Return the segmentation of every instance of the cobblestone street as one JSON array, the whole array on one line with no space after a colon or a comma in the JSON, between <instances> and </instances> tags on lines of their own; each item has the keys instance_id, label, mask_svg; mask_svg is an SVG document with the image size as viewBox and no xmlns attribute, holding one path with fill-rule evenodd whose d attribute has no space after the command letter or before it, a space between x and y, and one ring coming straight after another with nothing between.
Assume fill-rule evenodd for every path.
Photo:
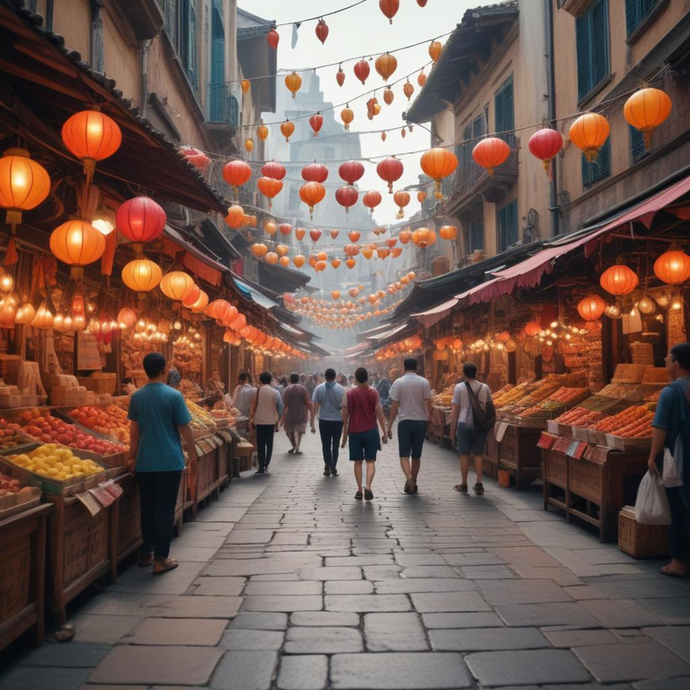
<instances>
[{"instance_id":1,"label":"cobblestone street","mask_svg":"<svg viewBox=\"0 0 690 690\"><path fill-rule=\"evenodd\" d=\"M339 478L323 478L318 436L307 435L303 456L288 456L286 438L281 431L269 476L242 475L173 542L172 556L181 562L178 570L159 578L132 566L111 586L73 614L77 638L69 644L48 643L18 659L0 678L1 689L60 690L189 686L234 690L287 690L446 689L471 687L588 688L603 684L621 690L686 690L690 685L690 583L658 575L659 562L636 561L557 515L541 511L541 493L500 489L489 479L484 497L457 495L451 486L458 481L455 453L426 444L418 496L405 496L395 441L380 455L372 502L355 501L350 463L341 454Z\"/></svg>"}]
</instances>

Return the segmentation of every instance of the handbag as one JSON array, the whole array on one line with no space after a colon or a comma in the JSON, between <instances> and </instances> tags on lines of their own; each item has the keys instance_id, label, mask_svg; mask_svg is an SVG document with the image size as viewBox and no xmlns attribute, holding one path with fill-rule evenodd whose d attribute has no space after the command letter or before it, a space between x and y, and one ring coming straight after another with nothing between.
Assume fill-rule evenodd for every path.
<instances>
[{"instance_id":1,"label":"handbag","mask_svg":"<svg viewBox=\"0 0 690 690\"><path fill-rule=\"evenodd\" d=\"M468 391L472 411L474 428L481 430L488 431L492 430L496 422L496 414L493 402L490 398L487 400L483 409L477 395L472 388L469 381L465 381Z\"/></svg>"}]
</instances>

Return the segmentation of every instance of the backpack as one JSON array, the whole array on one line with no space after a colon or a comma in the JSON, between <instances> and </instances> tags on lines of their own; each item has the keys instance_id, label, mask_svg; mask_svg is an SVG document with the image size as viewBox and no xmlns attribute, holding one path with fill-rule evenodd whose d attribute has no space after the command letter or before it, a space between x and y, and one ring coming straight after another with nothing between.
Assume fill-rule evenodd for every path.
<instances>
[{"instance_id":1,"label":"backpack","mask_svg":"<svg viewBox=\"0 0 690 690\"><path fill-rule=\"evenodd\" d=\"M491 431L495 425L496 421L496 411L492 400L488 399L483 407L478 398L478 394L475 393L468 380L464 382L467 387L472 410L473 424L476 429L487 431Z\"/></svg>"}]
</instances>

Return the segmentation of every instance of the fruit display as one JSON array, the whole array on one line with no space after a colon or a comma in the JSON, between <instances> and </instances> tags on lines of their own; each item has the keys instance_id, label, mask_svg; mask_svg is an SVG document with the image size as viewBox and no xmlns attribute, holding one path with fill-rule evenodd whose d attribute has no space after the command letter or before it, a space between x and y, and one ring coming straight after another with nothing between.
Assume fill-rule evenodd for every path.
<instances>
[{"instance_id":1,"label":"fruit display","mask_svg":"<svg viewBox=\"0 0 690 690\"><path fill-rule=\"evenodd\" d=\"M625 438L646 438L652 436L652 423L654 415L645 404L644 405L632 406L625 410L615 415L609 417L599 422L592 427L594 430Z\"/></svg>"},{"instance_id":2,"label":"fruit display","mask_svg":"<svg viewBox=\"0 0 690 690\"><path fill-rule=\"evenodd\" d=\"M103 409L86 406L73 409L68 413L69 417L80 423L87 428L108 436L128 446L130 443L130 423L127 417L127 413L118 406L111 404L107 408Z\"/></svg>"},{"instance_id":3,"label":"fruit display","mask_svg":"<svg viewBox=\"0 0 690 690\"><path fill-rule=\"evenodd\" d=\"M521 383L507 391L501 390L493 398L494 405L497 410L516 402L536 388L534 383Z\"/></svg>"},{"instance_id":4,"label":"fruit display","mask_svg":"<svg viewBox=\"0 0 690 690\"><path fill-rule=\"evenodd\" d=\"M192 417L192 420L190 424L196 436L209 432L215 431L217 425L216 424L212 416L205 410L194 402L189 400L185 400L189 412Z\"/></svg>"},{"instance_id":5,"label":"fruit display","mask_svg":"<svg viewBox=\"0 0 690 690\"><path fill-rule=\"evenodd\" d=\"M111 455L124 453L127 449L124 445L99 438L81 430L76 426L53 416L48 412L42 412L37 409L22 413L20 420L23 430L37 440L47 443L55 442L67 446L81 450L88 451L101 455Z\"/></svg>"},{"instance_id":6,"label":"fruit display","mask_svg":"<svg viewBox=\"0 0 690 690\"><path fill-rule=\"evenodd\" d=\"M0 473L0 497L7 496L5 495L19 493L22 487L20 480L3 473Z\"/></svg>"},{"instance_id":7,"label":"fruit display","mask_svg":"<svg viewBox=\"0 0 690 690\"><path fill-rule=\"evenodd\" d=\"M13 448L27 444L33 441L29 438L21 432L21 426L17 423L10 423L0 417L0 452L11 450Z\"/></svg>"},{"instance_id":8,"label":"fruit display","mask_svg":"<svg viewBox=\"0 0 690 690\"><path fill-rule=\"evenodd\" d=\"M92 476L103 472L103 468L94 461L89 459L83 459L73 455L72 451L67 448L62 448L55 444L50 443L41 446L27 454L19 454L8 458L12 463L19 467L43 477L49 478L59 481L63 481L75 478Z\"/></svg>"},{"instance_id":9,"label":"fruit display","mask_svg":"<svg viewBox=\"0 0 690 690\"><path fill-rule=\"evenodd\" d=\"M526 409L518 415L518 417L536 419L550 419L559 414L569 406L583 400L589 396L589 389L585 388L576 388L560 387L546 399L536 405Z\"/></svg>"},{"instance_id":10,"label":"fruit display","mask_svg":"<svg viewBox=\"0 0 690 690\"><path fill-rule=\"evenodd\" d=\"M432 397L432 402L434 406L439 407L451 407L452 401L455 386L452 385L447 387L437 394Z\"/></svg>"},{"instance_id":11,"label":"fruit display","mask_svg":"<svg viewBox=\"0 0 690 690\"><path fill-rule=\"evenodd\" d=\"M573 426L583 428L588 428L609 416L602 412L590 410L583 407L578 406L558 416L555 421L560 424Z\"/></svg>"},{"instance_id":12,"label":"fruit display","mask_svg":"<svg viewBox=\"0 0 690 690\"><path fill-rule=\"evenodd\" d=\"M606 397L637 402L643 401L646 397L658 390L660 384L622 384L612 382L599 391L599 395Z\"/></svg>"},{"instance_id":13,"label":"fruit display","mask_svg":"<svg viewBox=\"0 0 690 690\"><path fill-rule=\"evenodd\" d=\"M237 420L242 416L240 411L236 408L232 408L229 410L224 407L222 408L214 408L208 413L218 427L236 426Z\"/></svg>"}]
</instances>

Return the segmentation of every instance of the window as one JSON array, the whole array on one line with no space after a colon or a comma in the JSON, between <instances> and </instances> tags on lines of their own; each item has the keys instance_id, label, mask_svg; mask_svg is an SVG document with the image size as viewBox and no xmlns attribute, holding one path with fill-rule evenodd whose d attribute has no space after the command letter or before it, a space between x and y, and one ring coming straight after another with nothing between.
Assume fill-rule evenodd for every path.
<instances>
[{"instance_id":1,"label":"window","mask_svg":"<svg viewBox=\"0 0 690 690\"><path fill-rule=\"evenodd\" d=\"M576 20L576 40L578 84L578 99L582 99L588 94L609 75L608 34L608 0L596 0L584 16Z\"/></svg>"},{"instance_id":2,"label":"window","mask_svg":"<svg viewBox=\"0 0 690 690\"><path fill-rule=\"evenodd\" d=\"M647 154L645 143L645 137L643 133L639 132L636 128L629 126L630 134L631 161L633 164L637 162Z\"/></svg>"},{"instance_id":3,"label":"window","mask_svg":"<svg viewBox=\"0 0 690 690\"><path fill-rule=\"evenodd\" d=\"M469 224L469 252L472 252L476 250L484 250L484 231L483 222L480 220L471 220Z\"/></svg>"},{"instance_id":4,"label":"window","mask_svg":"<svg viewBox=\"0 0 690 690\"><path fill-rule=\"evenodd\" d=\"M498 228L499 252L503 252L518 241L518 204L516 199L502 208L498 210Z\"/></svg>"},{"instance_id":5,"label":"window","mask_svg":"<svg viewBox=\"0 0 690 690\"><path fill-rule=\"evenodd\" d=\"M659 0L625 0L626 23L627 35L630 36L635 30L654 9Z\"/></svg>"},{"instance_id":6,"label":"window","mask_svg":"<svg viewBox=\"0 0 690 690\"><path fill-rule=\"evenodd\" d=\"M494 104L495 108L495 130L497 133L504 132L510 132L499 136L511 147L514 145L514 135L512 131L515 127L514 120L514 103L513 78L511 75L495 94Z\"/></svg>"},{"instance_id":7,"label":"window","mask_svg":"<svg viewBox=\"0 0 690 690\"><path fill-rule=\"evenodd\" d=\"M611 150L610 145L610 137L599 151L597 160L589 163L583 154L582 159L582 179L584 187L589 187L594 183L607 177L611 174L610 165Z\"/></svg>"},{"instance_id":8,"label":"window","mask_svg":"<svg viewBox=\"0 0 690 690\"><path fill-rule=\"evenodd\" d=\"M478 139L484 135L486 131L485 122L485 113L478 116L464 128L462 138L464 143L461 145L461 149L455 153L459 156L460 168L466 175L471 166L475 166L472 156L472 151Z\"/></svg>"}]
</instances>

